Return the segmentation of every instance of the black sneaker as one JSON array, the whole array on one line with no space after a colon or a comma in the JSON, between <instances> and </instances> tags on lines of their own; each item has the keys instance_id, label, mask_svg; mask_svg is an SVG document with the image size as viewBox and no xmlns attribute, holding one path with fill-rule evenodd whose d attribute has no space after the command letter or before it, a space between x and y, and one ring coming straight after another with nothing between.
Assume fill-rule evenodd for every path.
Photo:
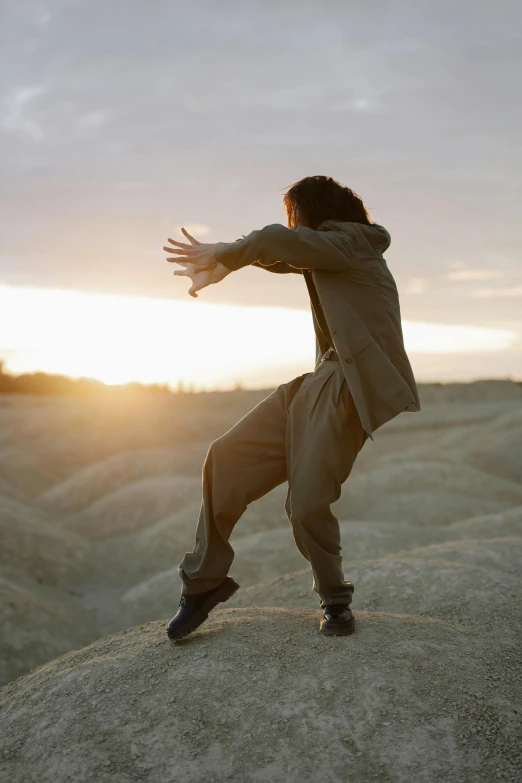
<instances>
[{"instance_id":1,"label":"black sneaker","mask_svg":"<svg viewBox=\"0 0 522 783\"><path fill-rule=\"evenodd\" d=\"M217 587L211 590L196 594L181 594L178 613L171 619L167 627L168 637L172 640L178 640L186 636L202 624L207 618L209 613L218 603L227 601L237 590L241 586L228 575L225 580Z\"/></svg>"},{"instance_id":2,"label":"black sneaker","mask_svg":"<svg viewBox=\"0 0 522 783\"><path fill-rule=\"evenodd\" d=\"M348 635L353 633L355 629L355 619L349 606L345 605L325 605L323 616L320 623L320 632L326 635Z\"/></svg>"}]
</instances>

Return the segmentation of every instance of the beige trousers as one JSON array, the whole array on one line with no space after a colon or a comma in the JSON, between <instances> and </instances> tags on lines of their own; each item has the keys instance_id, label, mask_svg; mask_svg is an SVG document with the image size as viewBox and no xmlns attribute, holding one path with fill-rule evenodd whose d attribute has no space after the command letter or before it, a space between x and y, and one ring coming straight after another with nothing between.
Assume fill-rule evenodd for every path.
<instances>
[{"instance_id":1,"label":"beige trousers","mask_svg":"<svg viewBox=\"0 0 522 783\"><path fill-rule=\"evenodd\" d=\"M235 555L228 537L249 504L286 481L288 486L285 508L297 548L310 563L313 576L312 588L319 596L321 604L351 604L353 585L343 576L339 523L329 508L341 495L341 486L349 475L357 455L367 438L356 410L339 361L322 361L315 370L280 386L221 437L211 444L203 467L203 496L193 551L185 555L178 569L183 593L193 594L213 589L226 578Z\"/></svg>"}]
</instances>

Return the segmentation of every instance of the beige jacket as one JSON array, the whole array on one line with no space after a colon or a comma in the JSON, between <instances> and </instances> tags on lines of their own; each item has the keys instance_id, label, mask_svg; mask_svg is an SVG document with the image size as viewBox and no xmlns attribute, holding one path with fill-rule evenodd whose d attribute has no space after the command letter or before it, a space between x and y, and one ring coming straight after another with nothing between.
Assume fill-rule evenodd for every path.
<instances>
[{"instance_id":1,"label":"beige jacket","mask_svg":"<svg viewBox=\"0 0 522 783\"><path fill-rule=\"evenodd\" d=\"M421 411L416 382L404 347L398 291L393 277L382 254L389 247L391 240L389 232L382 225L326 220L315 230L305 227L290 229L280 224L271 224L217 250L215 258L229 269L236 270L251 264L278 273L297 273L305 275L309 287L314 286L347 382L364 429L370 438L376 429L403 411ZM316 364L326 345L314 314L314 325L317 339Z\"/></svg>"}]
</instances>

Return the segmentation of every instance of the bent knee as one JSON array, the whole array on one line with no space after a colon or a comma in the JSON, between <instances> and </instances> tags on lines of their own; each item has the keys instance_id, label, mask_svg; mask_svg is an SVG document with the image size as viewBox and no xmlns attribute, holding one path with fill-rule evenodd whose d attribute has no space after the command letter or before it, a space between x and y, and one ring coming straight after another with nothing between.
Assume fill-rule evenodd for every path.
<instances>
[{"instance_id":1,"label":"bent knee","mask_svg":"<svg viewBox=\"0 0 522 783\"><path fill-rule=\"evenodd\" d=\"M289 517L292 527L306 529L315 528L326 520L332 519L333 517L329 504L323 505L318 505L310 504L301 506L292 506L289 513Z\"/></svg>"}]
</instances>

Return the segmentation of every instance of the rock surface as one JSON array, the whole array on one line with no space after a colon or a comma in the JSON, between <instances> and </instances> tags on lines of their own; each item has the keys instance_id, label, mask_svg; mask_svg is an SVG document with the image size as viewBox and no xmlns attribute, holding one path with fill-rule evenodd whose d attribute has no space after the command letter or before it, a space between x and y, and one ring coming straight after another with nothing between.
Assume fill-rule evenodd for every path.
<instances>
[{"instance_id":1,"label":"rock surface","mask_svg":"<svg viewBox=\"0 0 522 783\"><path fill-rule=\"evenodd\" d=\"M518 743L520 684L517 674L518 653L513 645L500 640L495 646L480 632L446 622L401 614L357 613L357 632L349 638L322 637L317 631L317 611L269 608L225 609L217 610L203 628L176 645L166 641L163 622L152 623L106 638L77 653L71 653L6 687L1 694L5 729L1 741L1 778L16 783L32 779L44 783L79 781L83 783L147 781L151 783L215 781L319 781L355 783L414 780L421 783L514 780L522 760Z\"/></svg>"},{"instance_id":2,"label":"rock surface","mask_svg":"<svg viewBox=\"0 0 522 783\"><path fill-rule=\"evenodd\" d=\"M249 507L230 538L236 554L231 570L242 588L193 634L175 645L167 641L164 622L178 609L180 583L176 566L193 546L200 504L201 464L209 444L266 395L261 392L166 396L133 404L115 399L104 407L90 401L14 396L0 401L0 617L2 629L0 678L8 684L0 691L0 783L220 783L228 780L240 783L501 783L520 780L521 691L522 441L522 385L506 382L421 387L422 415L403 415L385 425L362 450L335 510L341 522L345 578L354 581L355 635L328 639L319 633L320 608L309 565L297 550L283 508L285 484Z\"/></svg>"}]
</instances>

